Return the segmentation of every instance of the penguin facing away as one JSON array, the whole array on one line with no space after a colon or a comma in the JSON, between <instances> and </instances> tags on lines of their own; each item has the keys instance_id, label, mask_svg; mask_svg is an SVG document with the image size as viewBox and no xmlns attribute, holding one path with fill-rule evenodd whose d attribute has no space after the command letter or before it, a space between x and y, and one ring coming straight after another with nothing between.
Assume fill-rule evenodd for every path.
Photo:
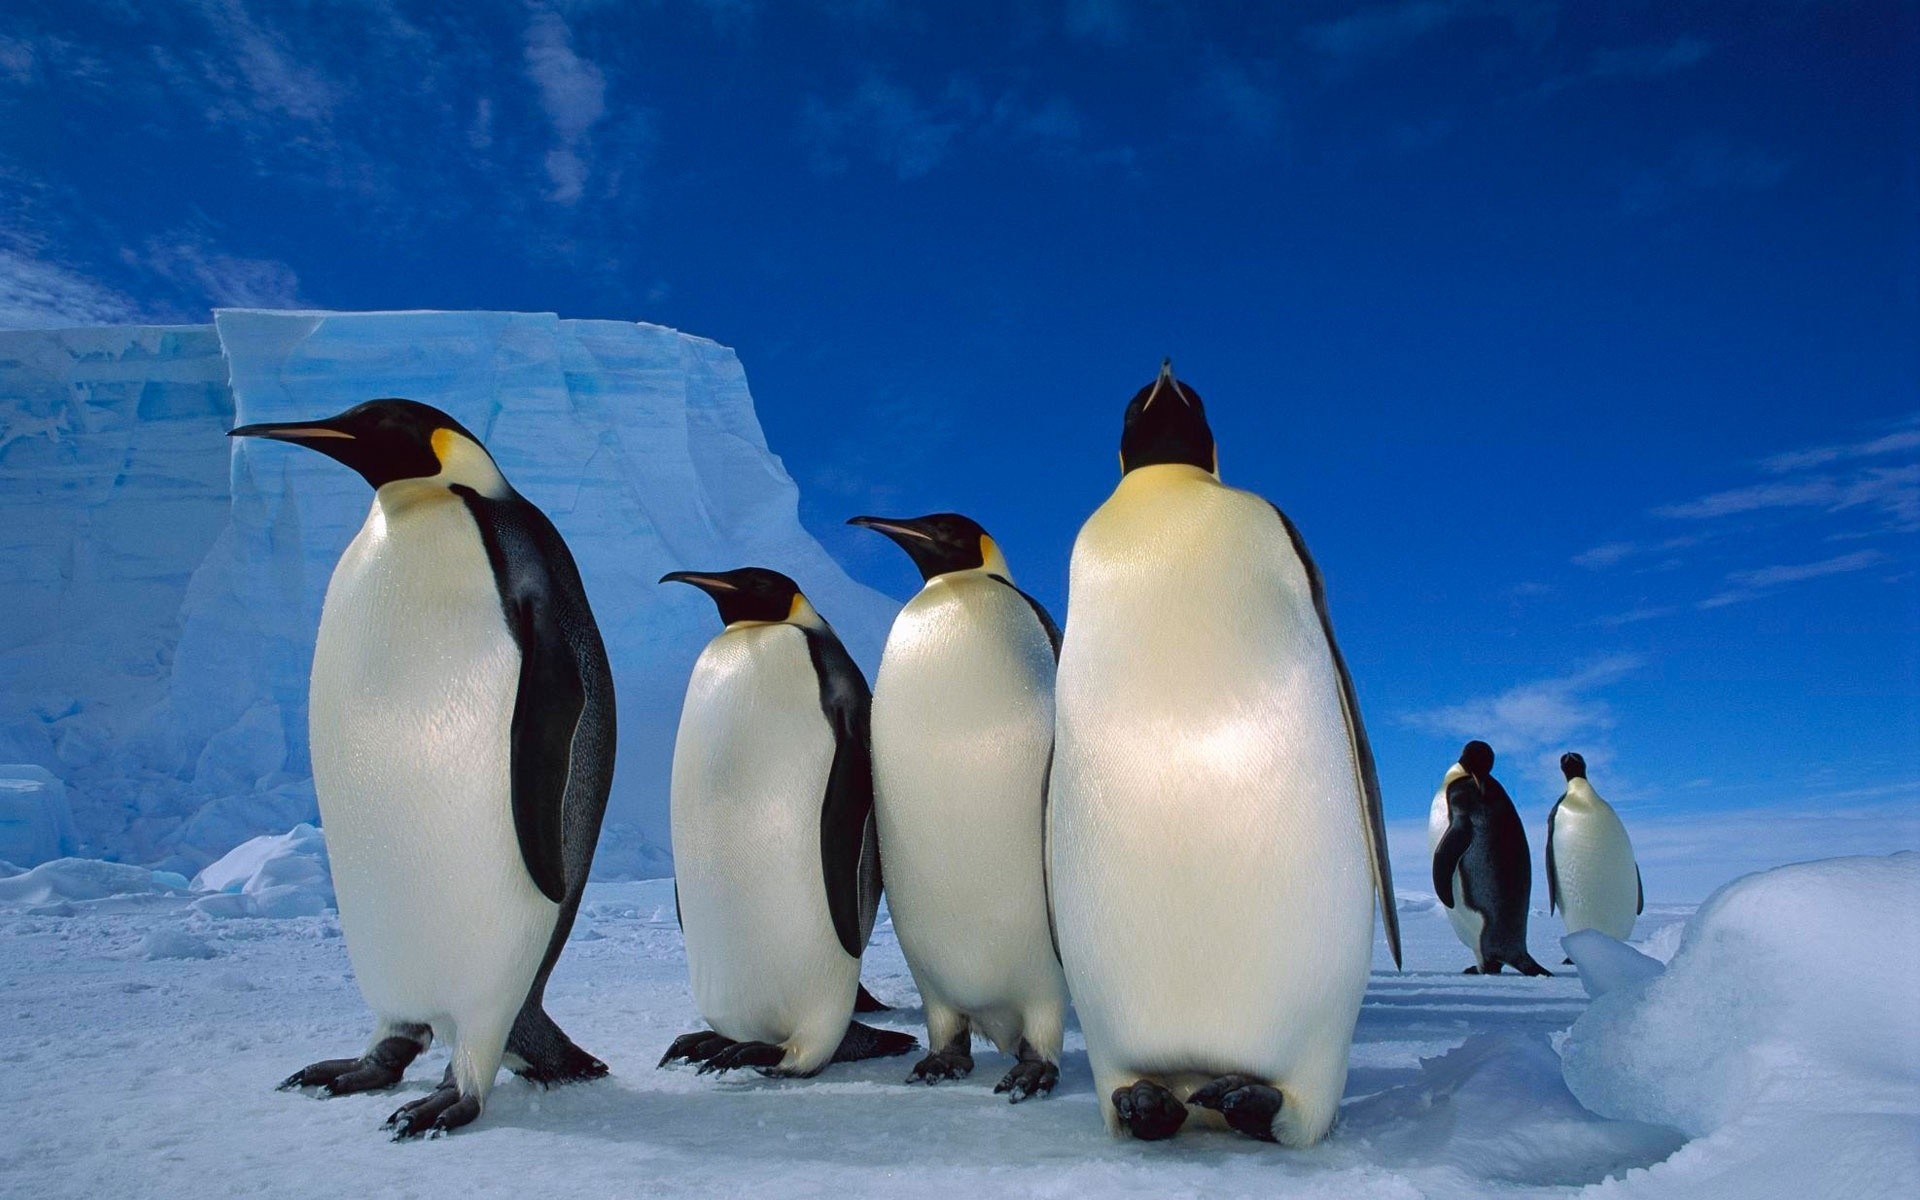
<instances>
[{"instance_id":1,"label":"penguin facing away","mask_svg":"<svg viewBox=\"0 0 1920 1200\"><path fill-rule=\"evenodd\" d=\"M1486 742L1468 741L1457 763L1446 774L1429 823L1434 888L1462 942L1475 954L1475 963L1466 973L1498 974L1505 963L1529 976L1552 974L1531 957L1526 942L1531 886L1530 854L1523 825L1505 788L1491 775L1495 755ZM1446 815L1444 829L1437 822L1442 804Z\"/></svg>"},{"instance_id":2,"label":"penguin facing away","mask_svg":"<svg viewBox=\"0 0 1920 1200\"><path fill-rule=\"evenodd\" d=\"M1059 946L1108 1128L1147 1140L1172 1136L1197 1107L1205 1121L1295 1147L1323 1138L1336 1113L1372 954L1375 897L1396 964L1399 942L1377 778L1350 678L1330 628L1322 580L1292 522L1264 498L1220 483L1216 449L1200 398L1167 367L1128 404L1121 441L1122 481L1079 532L1072 555L1069 611L1057 675L1056 743L1048 810L1050 892Z\"/></svg>"},{"instance_id":3,"label":"penguin facing away","mask_svg":"<svg viewBox=\"0 0 1920 1200\"><path fill-rule=\"evenodd\" d=\"M868 685L836 635L789 577L760 567L723 572L671 572L661 580L696 586L714 601L725 628L701 651L689 682L674 751L669 801L678 906L695 1003L711 1027L677 1037L658 1063L697 1062L702 1074L752 1067L769 1076L811 1076L831 1062L904 1054L918 1046L913 1037L852 1022L861 956L875 921L881 886L871 780Z\"/></svg>"},{"instance_id":4,"label":"penguin facing away","mask_svg":"<svg viewBox=\"0 0 1920 1200\"><path fill-rule=\"evenodd\" d=\"M1568 933L1592 928L1624 942L1630 936L1637 916L1644 910L1644 888L1628 834L1616 811L1594 791L1586 776L1586 762L1580 754L1568 752L1559 761L1567 782L1565 791L1549 813L1546 855L1551 912L1556 906L1562 914Z\"/></svg>"},{"instance_id":5,"label":"penguin facing away","mask_svg":"<svg viewBox=\"0 0 1920 1200\"><path fill-rule=\"evenodd\" d=\"M589 871L611 781L615 750L614 694L606 655L571 553L547 517L513 490L478 440L447 413L409 400L381 398L323 421L247 425L230 433L304 445L355 469L376 489L368 518L337 564L328 587L314 655L309 711L313 771L344 936L358 983L376 1018L376 1030L363 1056L315 1063L288 1077L282 1088L314 1087L332 1095L391 1088L436 1035L452 1044L452 1063L438 1088L388 1118L399 1139L458 1128L479 1115L501 1065L545 1085L601 1077L608 1067L575 1045L543 1011L544 987L570 932Z\"/></svg>"},{"instance_id":6,"label":"penguin facing away","mask_svg":"<svg viewBox=\"0 0 1920 1200\"><path fill-rule=\"evenodd\" d=\"M994 1089L1014 1101L1050 1093L1057 1081L1068 995L1048 924L1043 839L1047 778L1053 743L1053 684L1059 632L1043 607L1015 586L1001 550L976 522L959 514L941 513L912 519L852 518L895 541L919 566L925 585L898 613L876 677L872 715L876 819L894 928L926 1008L930 1053L915 1066L908 1082L935 1082L970 1074L972 1029L1018 1060Z\"/></svg>"}]
</instances>

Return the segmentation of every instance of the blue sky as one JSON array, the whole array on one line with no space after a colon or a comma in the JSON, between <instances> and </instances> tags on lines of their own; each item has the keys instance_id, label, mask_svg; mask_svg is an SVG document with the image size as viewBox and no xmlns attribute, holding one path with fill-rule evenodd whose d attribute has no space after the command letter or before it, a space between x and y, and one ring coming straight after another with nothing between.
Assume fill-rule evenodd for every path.
<instances>
[{"instance_id":1,"label":"blue sky","mask_svg":"<svg viewBox=\"0 0 1920 1200\"><path fill-rule=\"evenodd\" d=\"M843 517L962 509L995 531L1023 584L1062 613L1072 533L1113 485L1120 410L1166 354L1210 403L1226 477L1285 506L1320 559L1397 819L1416 818L1465 736L1492 740L1515 795L1543 808L1563 746L1585 751L1600 790L1647 820L1759 806L1872 820L1920 811L1920 233L1920 16L1912 3L1587 4L1468 0L1182 6L1118 0L960 4L691 2L430 5L192 0L167 4L0 1L0 326L139 320L200 321L211 305L502 308L657 321L718 339L742 354L770 440L802 487L806 522L859 577L902 597L915 582L905 556Z\"/></svg>"}]
</instances>

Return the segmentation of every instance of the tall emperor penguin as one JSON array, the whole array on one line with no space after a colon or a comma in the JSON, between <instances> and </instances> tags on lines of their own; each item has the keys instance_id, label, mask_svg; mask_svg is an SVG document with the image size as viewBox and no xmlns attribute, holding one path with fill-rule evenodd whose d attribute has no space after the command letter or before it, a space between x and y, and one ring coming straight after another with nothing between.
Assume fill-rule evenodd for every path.
<instances>
[{"instance_id":1,"label":"tall emperor penguin","mask_svg":"<svg viewBox=\"0 0 1920 1200\"><path fill-rule=\"evenodd\" d=\"M1221 484L1215 444L1199 396L1166 366L1127 406L1120 449L1122 482L1082 528L1072 554L1068 616L1058 670L1056 740L1048 817L1051 903L1059 945L1108 1128L1148 1140L1172 1136L1196 1106L1206 1119L1260 1139L1301 1147L1322 1139L1336 1115L1371 957L1375 895L1396 964L1399 942L1375 766L1345 666L1330 629L1322 580L1292 522L1264 498Z\"/></svg>"},{"instance_id":2,"label":"tall emperor penguin","mask_svg":"<svg viewBox=\"0 0 1920 1200\"><path fill-rule=\"evenodd\" d=\"M1623 941L1629 937L1645 902L1641 876L1625 826L1612 806L1599 796L1588 781L1586 762L1581 754L1568 752L1559 760L1567 787L1549 814L1546 854L1550 907L1560 909L1569 933L1591 928Z\"/></svg>"},{"instance_id":3,"label":"tall emperor penguin","mask_svg":"<svg viewBox=\"0 0 1920 1200\"><path fill-rule=\"evenodd\" d=\"M392 1087L435 1036L451 1043L452 1061L440 1086L388 1118L398 1138L451 1131L479 1115L501 1065L542 1084L600 1077L608 1067L573 1043L543 1011L544 988L571 928L587 879L612 777L615 748L614 694L607 658L572 555L548 518L513 489L475 436L439 409L404 399L379 399L322 421L244 425L231 433L304 445L353 468L376 489L368 517L336 566L327 591L312 666L309 715L314 780L348 954L377 1026L364 1055L309 1065L282 1083L337 1095Z\"/></svg>"},{"instance_id":4,"label":"tall emperor penguin","mask_svg":"<svg viewBox=\"0 0 1920 1200\"><path fill-rule=\"evenodd\" d=\"M914 1067L910 1081L936 1082L970 1074L973 1028L1017 1060L994 1089L1015 1101L1050 1093L1057 1081L1067 996L1046 915L1043 831L1045 796L1053 736L1053 685L1059 632L1042 606L1016 587L1001 549L977 522L953 512L908 519L852 518L895 541L914 561L926 582L891 626L872 701L875 810L894 928L925 1005L931 1052Z\"/></svg>"}]
</instances>

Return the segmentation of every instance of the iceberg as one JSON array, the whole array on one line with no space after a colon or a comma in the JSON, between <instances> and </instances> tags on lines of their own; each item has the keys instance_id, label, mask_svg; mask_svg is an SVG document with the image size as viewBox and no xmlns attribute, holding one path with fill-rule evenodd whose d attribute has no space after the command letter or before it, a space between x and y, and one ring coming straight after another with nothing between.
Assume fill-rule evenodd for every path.
<instances>
[{"instance_id":1,"label":"iceberg","mask_svg":"<svg viewBox=\"0 0 1920 1200\"><path fill-rule=\"evenodd\" d=\"M334 562L363 519L371 497L360 478L315 454L225 438L233 424L328 415L373 396L406 396L444 408L485 440L514 486L553 518L577 558L614 668L621 748L596 874L639 878L668 872L666 790L674 727L688 671L713 629L710 605L654 582L668 570L764 564L796 577L870 671L897 603L851 579L799 522L797 487L766 443L738 356L723 345L656 325L495 312L322 313L219 310L211 326L0 332L0 575L0 608L17 616L0 634L0 761L34 764L65 788L73 833L52 851L139 862L191 876L241 842L318 819L307 765L306 684L320 607ZM29 867L48 850L38 845L15 861Z\"/></svg>"}]
</instances>

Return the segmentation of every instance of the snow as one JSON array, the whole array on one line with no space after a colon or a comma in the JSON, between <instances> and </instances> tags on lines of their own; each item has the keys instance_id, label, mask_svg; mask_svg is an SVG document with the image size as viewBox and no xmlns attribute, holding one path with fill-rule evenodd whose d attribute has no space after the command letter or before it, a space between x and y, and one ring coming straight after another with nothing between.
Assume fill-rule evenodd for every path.
<instances>
[{"instance_id":1,"label":"snow","mask_svg":"<svg viewBox=\"0 0 1920 1200\"><path fill-rule=\"evenodd\" d=\"M1596 998L1623 987L1639 984L1658 976L1664 969L1663 958L1638 951L1629 945L1597 930L1588 929L1575 932L1561 939L1562 945L1574 963L1588 996Z\"/></svg>"},{"instance_id":2,"label":"snow","mask_svg":"<svg viewBox=\"0 0 1920 1200\"><path fill-rule=\"evenodd\" d=\"M1913 1003L1920 990L1920 854L1905 852L1889 856L1828 859L1743 877L1714 893L1695 915L1666 969L1602 994L1571 1030L1564 1052L1568 1085L1586 1108L1612 1117L1671 1125L1695 1139L1671 1162L1628 1184L1670 1185L1711 1170L1713 1187L1690 1195L1786 1194L1781 1183L1820 1169L1824 1195L1909 1195L1920 1181L1920 1024Z\"/></svg>"},{"instance_id":3,"label":"snow","mask_svg":"<svg viewBox=\"0 0 1920 1200\"><path fill-rule=\"evenodd\" d=\"M194 891L215 893L194 901L193 909L220 918L316 916L335 906L334 896L323 831L303 822L285 835L253 837L198 873L191 885Z\"/></svg>"},{"instance_id":4,"label":"snow","mask_svg":"<svg viewBox=\"0 0 1920 1200\"><path fill-rule=\"evenodd\" d=\"M659 326L514 313L327 314L226 310L209 326L0 332L0 576L0 762L34 764L65 789L73 830L57 845L13 840L10 799L0 799L0 858L27 867L71 852L195 873L243 841L317 818L307 762L305 692L319 608L334 561L365 515L371 496L360 478L315 454L225 438L234 423L328 415L373 396L405 395L443 407L487 441L513 483L553 518L577 557L615 668L621 760L596 867L605 878L668 874L665 790L673 731L688 669L714 629L711 605L693 592L656 586L666 570L766 564L797 577L858 658L872 668L896 604L849 579L799 523L797 489L765 442L739 360L729 348Z\"/></svg>"}]
</instances>

